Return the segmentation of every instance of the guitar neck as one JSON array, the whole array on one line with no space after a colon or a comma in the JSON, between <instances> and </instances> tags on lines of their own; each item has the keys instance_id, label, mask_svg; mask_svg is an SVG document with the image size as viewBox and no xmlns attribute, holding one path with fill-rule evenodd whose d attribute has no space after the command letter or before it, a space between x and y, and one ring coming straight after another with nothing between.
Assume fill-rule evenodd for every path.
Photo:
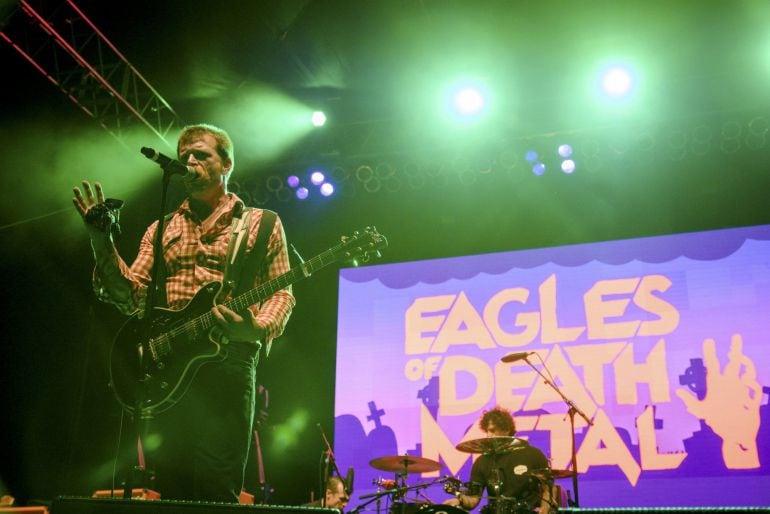
<instances>
[{"instance_id":1,"label":"guitar neck","mask_svg":"<svg viewBox=\"0 0 770 514\"><path fill-rule=\"evenodd\" d=\"M335 262L342 260L355 260L363 256L367 258L372 252L379 256L379 249L387 246L387 240L372 227L368 227L363 234L355 233L353 237L343 239L341 243L304 262L298 267L294 268L278 277L256 287L225 302L225 306L236 312L242 312L250 306L261 302L276 292L310 276L317 271ZM208 312L175 330L195 330L211 328L215 322L212 313Z\"/></svg>"},{"instance_id":2,"label":"guitar neck","mask_svg":"<svg viewBox=\"0 0 770 514\"><path fill-rule=\"evenodd\" d=\"M280 276L223 303L228 307L237 312L245 310L250 306L260 302L269 297L276 292L304 279L308 277L317 271L339 260L337 254L337 246L303 263L299 267L294 268Z\"/></svg>"}]
</instances>

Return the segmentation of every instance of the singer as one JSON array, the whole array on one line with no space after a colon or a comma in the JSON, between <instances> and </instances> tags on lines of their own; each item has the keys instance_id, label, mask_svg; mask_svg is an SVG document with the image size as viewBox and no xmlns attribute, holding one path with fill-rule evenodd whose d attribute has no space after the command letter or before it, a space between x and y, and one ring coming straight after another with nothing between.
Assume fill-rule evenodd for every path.
<instances>
[{"instance_id":1,"label":"singer","mask_svg":"<svg viewBox=\"0 0 770 514\"><path fill-rule=\"evenodd\" d=\"M221 304L206 303L204 311L213 317L216 340L226 348L223 360L203 365L175 404L151 419L148 435L142 446L148 467L156 472L154 487L164 499L228 502L237 502L242 485L254 413L255 378L260 349L264 344L266 354L273 339L281 335L295 304L290 285L259 303L237 312ZM229 135L222 129L208 124L186 126L177 140L177 160L191 171L183 180L187 197L177 209L165 217L158 289L155 305L182 312L207 283L224 281L230 254L230 242L236 232L245 236L239 239L246 242L244 260L254 252L257 264L251 274L242 272L228 277L235 279L235 290L251 288L280 276L290 270L286 240L280 218L270 211L244 208L243 202L226 188L234 167L233 145ZM94 289L99 300L113 304L124 314L143 312L154 259L153 242L158 223L151 224L142 237L136 259L129 267L119 255L113 242L111 229L90 222L89 212L104 204L105 196L101 184L82 181L82 189L75 187L73 203L84 221L95 256Z\"/></svg>"}]
</instances>

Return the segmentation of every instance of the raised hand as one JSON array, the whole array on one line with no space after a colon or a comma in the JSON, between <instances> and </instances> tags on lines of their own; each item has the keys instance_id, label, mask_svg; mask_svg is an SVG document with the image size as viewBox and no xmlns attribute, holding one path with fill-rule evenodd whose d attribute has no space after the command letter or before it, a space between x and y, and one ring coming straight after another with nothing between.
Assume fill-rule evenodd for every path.
<instances>
[{"instance_id":1,"label":"raised hand","mask_svg":"<svg viewBox=\"0 0 770 514\"><path fill-rule=\"evenodd\" d=\"M83 192L77 187L73 188L74 197L72 198L73 204L83 219L91 237L109 235L116 231L118 218L118 214L117 210L122 206L122 201L110 199L105 199L101 184L97 182L94 183L95 195L89 182L85 180L82 182Z\"/></svg>"},{"instance_id":2,"label":"raised hand","mask_svg":"<svg viewBox=\"0 0 770 514\"><path fill-rule=\"evenodd\" d=\"M699 400L695 395L683 388L677 389L676 394L684 403L691 414L705 421L723 441L722 452L725 465L730 469L750 469L760 467L756 440L760 424L760 405L762 397L762 388L756 380L756 371L753 361L742 353L742 336L736 333L732 338L727 363L722 370L716 351L716 342L712 339L706 339L703 343L703 351L706 374L707 391L703 400Z\"/></svg>"}]
</instances>

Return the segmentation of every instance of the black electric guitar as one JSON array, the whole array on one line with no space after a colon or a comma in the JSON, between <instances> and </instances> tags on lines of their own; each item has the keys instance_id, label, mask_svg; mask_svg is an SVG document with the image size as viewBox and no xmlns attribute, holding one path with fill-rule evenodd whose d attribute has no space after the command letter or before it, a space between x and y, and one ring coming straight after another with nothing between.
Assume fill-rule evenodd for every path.
<instances>
[{"instance_id":1,"label":"black electric guitar","mask_svg":"<svg viewBox=\"0 0 770 514\"><path fill-rule=\"evenodd\" d=\"M222 289L222 283L211 282L198 291L184 308L176 310L161 308L154 308L150 327L136 314L129 318L115 337L110 357L110 385L118 401L125 410L132 412L138 408L143 416L154 415L170 408L184 395L200 366L209 362L223 360L226 355L226 345L214 334L215 322L211 309ZM223 303L237 313L269 297L276 292L335 262L345 261L357 264L358 260L366 261L373 255L379 256L379 251L387 246L387 240L372 227L343 238L341 243L282 275Z\"/></svg>"}]
</instances>

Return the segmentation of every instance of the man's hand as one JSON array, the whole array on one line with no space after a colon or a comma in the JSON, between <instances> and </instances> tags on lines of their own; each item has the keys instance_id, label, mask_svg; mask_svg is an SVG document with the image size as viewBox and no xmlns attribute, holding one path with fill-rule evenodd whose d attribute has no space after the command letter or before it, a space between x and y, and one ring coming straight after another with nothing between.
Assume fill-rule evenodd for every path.
<instances>
[{"instance_id":1,"label":"man's hand","mask_svg":"<svg viewBox=\"0 0 770 514\"><path fill-rule=\"evenodd\" d=\"M458 507L464 510L469 511L473 510L480 502L481 498L480 496L476 496L461 494L457 496L446 500L441 504L451 506Z\"/></svg>"},{"instance_id":2,"label":"man's hand","mask_svg":"<svg viewBox=\"0 0 770 514\"><path fill-rule=\"evenodd\" d=\"M266 333L265 327L261 325L251 313L250 311L246 311L244 317L225 306L220 304L213 307L211 312L221 332L229 341L258 341L263 339Z\"/></svg>"},{"instance_id":3,"label":"man's hand","mask_svg":"<svg viewBox=\"0 0 770 514\"><path fill-rule=\"evenodd\" d=\"M714 339L706 339L703 343L703 350L706 373L707 392L704 399L700 400L690 392L682 388L677 389L676 394L684 403L691 414L705 421L723 441L722 451L725 464L730 469L752 469L760 466L756 439L760 424L759 410L762 397L762 388L756 380L756 371L753 361L742 353L742 339L740 334L734 334L732 339L727 363L722 371L716 352L716 345Z\"/></svg>"},{"instance_id":4,"label":"man's hand","mask_svg":"<svg viewBox=\"0 0 770 514\"><path fill-rule=\"evenodd\" d=\"M110 225L115 222L114 215L111 214L105 203L105 198L100 182L94 182L95 196L89 181L83 180L82 183L83 193L78 186L73 188L74 197L72 199L74 206L83 219L86 227L92 239L99 238L110 237Z\"/></svg>"}]
</instances>

